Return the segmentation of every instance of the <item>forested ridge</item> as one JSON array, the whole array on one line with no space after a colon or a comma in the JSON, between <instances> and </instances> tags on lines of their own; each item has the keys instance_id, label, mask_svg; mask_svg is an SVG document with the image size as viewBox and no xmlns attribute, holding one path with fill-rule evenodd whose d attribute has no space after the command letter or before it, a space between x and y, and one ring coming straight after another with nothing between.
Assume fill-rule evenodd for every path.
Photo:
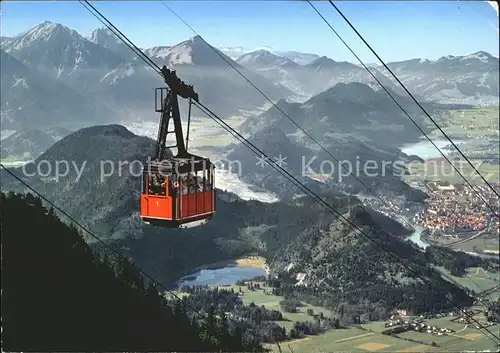
<instances>
[{"instance_id":1,"label":"forested ridge","mask_svg":"<svg viewBox=\"0 0 500 353\"><path fill-rule=\"evenodd\" d=\"M228 330L224 323L219 320L193 320L191 315L186 315L188 308L180 304L173 308L154 286L146 284L130 261L114 256L98 256L88 246L74 226L63 224L52 209L43 208L41 200L30 195L0 193L2 209L1 221L2 233L2 349L8 351L257 351L262 349L259 343L243 344L241 332Z\"/></svg>"},{"instance_id":2,"label":"forested ridge","mask_svg":"<svg viewBox=\"0 0 500 353\"><path fill-rule=\"evenodd\" d=\"M310 200L291 202L264 203L257 201L244 201L236 195L217 189L217 213L207 225L189 230L167 229L149 226L143 223L139 216L139 202L141 187L140 178L129 165L135 161L145 161L154 149L154 140L135 135L120 125L106 125L82 129L57 142L34 163L26 165L25 172L19 168L11 170L41 194L115 247L125 252L142 268L166 285L202 265L232 259L252 253L266 251L267 242L272 236L279 242L286 242L291 234L329 223L335 216ZM68 174L55 179L54 174L44 178L36 175L30 177L26 176L36 172L36 163L43 160L49 162L54 170L57 161L69 161L83 171L78 179L78 173L71 164ZM2 191L27 192L26 187L17 181L4 170L0 170ZM103 177L100 163L105 163L104 172L111 172L111 166L103 161L111 161L115 169L113 176ZM99 247L92 238L82 234L94 249ZM129 162L118 172L118 162ZM329 195L327 200L334 202L337 196Z\"/></svg>"},{"instance_id":3,"label":"forested ridge","mask_svg":"<svg viewBox=\"0 0 500 353\"><path fill-rule=\"evenodd\" d=\"M368 320L384 319L392 309L405 309L414 313L435 312L472 305L473 299L463 290L443 279L440 273L433 268L434 264L443 262L432 247L426 252L421 251L402 239L403 228L390 234L386 229L397 230L396 221L381 218L360 205L356 205L346 215L348 220L359 229L356 229L342 220L336 220L326 227L295 235L293 240L275 248L267 255L267 259L277 276L269 285L274 287L273 292L286 298L299 300L330 309L346 324L355 323L357 317L363 316ZM381 246L376 245L373 240Z\"/></svg>"}]
</instances>

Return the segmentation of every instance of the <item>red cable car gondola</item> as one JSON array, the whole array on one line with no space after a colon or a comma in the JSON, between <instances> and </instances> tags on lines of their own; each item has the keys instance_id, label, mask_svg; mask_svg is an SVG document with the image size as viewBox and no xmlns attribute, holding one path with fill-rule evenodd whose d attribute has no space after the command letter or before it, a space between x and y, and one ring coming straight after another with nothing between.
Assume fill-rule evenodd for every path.
<instances>
[{"instance_id":1,"label":"red cable car gondola","mask_svg":"<svg viewBox=\"0 0 500 353\"><path fill-rule=\"evenodd\" d=\"M170 228L187 228L204 224L212 217L215 212L214 166L209 159L193 155L187 152L188 138L184 144L178 101L178 95L189 100L188 127L187 135L189 139L189 126L192 100L198 101L198 97L192 86L187 85L177 77L175 71L170 71L164 65L162 73L169 88L157 88L155 93L155 111L162 113L156 146L156 151L153 159L148 161L147 166L142 172L141 217L145 223ZM176 140L176 145L166 146L167 135L174 132ZM169 157L164 156L166 149L177 147L177 155ZM174 131L168 131L169 120L173 121Z\"/></svg>"}]
</instances>

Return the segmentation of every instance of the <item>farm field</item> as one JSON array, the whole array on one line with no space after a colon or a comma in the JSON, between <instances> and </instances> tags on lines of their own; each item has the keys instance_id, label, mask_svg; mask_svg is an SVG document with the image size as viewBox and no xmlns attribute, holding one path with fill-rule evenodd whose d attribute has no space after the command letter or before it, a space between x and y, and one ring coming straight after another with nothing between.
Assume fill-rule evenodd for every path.
<instances>
[{"instance_id":1,"label":"farm field","mask_svg":"<svg viewBox=\"0 0 500 353\"><path fill-rule=\"evenodd\" d=\"M439 121L440 126L452 140L457 140L461 151L470 158L490 158L499 154L499 108L477 108L466 110L455 110L449 111L446 117ZM451 183L463 183L463 179L446 160L442 159L420 163L411 163L407 165L410 174L405 176L405 180L411 183L426 179L430 181L447 181ZM474 159L470 160L476 168L489 182L499 182L499 164L490 164ZM483 184L484 182L466 162L460 163L456 162L455 167L473 184ZM444 138L442 133L436 128L428 136L433 140L440 140ZM456 152L450 143L451 150L446 147L441 149L443 153ZM430 121L429 126L434 128Z\"/></svg>"},{"instance_id":2,"label":"farm field","mask_svg":"<svg viewBox=\"0 0 500 353\"><path fill-rule=\"evenodd\" d=\"M493 272L485 271L481 268L467 268L467 273L464 277L460 277L452 276L448 271L440 267L436 267L453 281L463 286L472 290L478 294L485 291L498 287L499 283L500 274L497 272ZM497 300L500 293L500 289L493 292L487 296L487 299L492 300Z\"/></svg>"},{"instance_id":3,"label":"farm field","mask_svg":"<svg viewBox=\"0 0 500 353\"><path fill-rule=\"evenodd\" d=\"M263 305L269 309L279 310L288 321L276 322L287 329L287 333L291 329L296 321L311 321L312 317L306 314L307 309L312 309L316 315L323 311L324 316L329 316L332 314L329 310L304 303L302 307L300 307L296 313L292 313L284 312L280 307L279 302L285 298L278 296L265 294L263 290L250 291L242 286L243 293L242 298L244 304L248 305L252 302L259 306ZM239 291L240 286L233 285L235 286L223 287L220 288L232 288L236 291ZM272 289L268 287L262 287L269 291Z\"/></svg>"},{"instance_id":4,"label":"farm field","mask_svg":"<svg viewBox=\"0 0 500 353\"><path fill-rule=\"evenodd\" d=\"M358 352L373 352L377 351L388 352L415 352L429 350L433 349L434 347L423 345L376 333L368 332L354 328L349 329L331 330L323 334L314 337L309 336L301 340L295 340L290 343L285 342L281 343L282 350L286 351L289 344L294 353L325 352L349 352L353 351ZM278 350L276 344L268 346L276 353Z\"/></svg>"},{"instance_id":5,"label":"farm field","mask_svg":"<svg viewBox=\"0 0 500 353\"><path fill-rule=\"evenodd\" d=\"M205 118L191 122L190 131L190 138L194 139L191 143L193 148L213 147L221 147L226 146L232 143L238 143L238 140L226 131L215 121L209 118ZM243 116L232 116L223 120L234 129L238 130L238 128L247 118ZM185 127L183 126L184 131L187 131L187 122Z\"/></svg>"},{"instance_id":6,"label":"farm field","mask_svg":"<svg viewBox=\"0 0 500 353\"><path fill-rule=\"evenodd\" d=\"M472 138L479 137L483 138L487 137L494 138L498 138L499 124L498 118L499 110L498 108L478 108L462 110L451 110L447 119L441 120L440 125L446 133L451 135L456 138ZM434 131L431 135L431 137L443 136L439 131Z\"/></svg>"},{"instance_id":7,"label":"farm field","mask_svg":"<svg viewBox=\"0 0 500 353\"><path fill-rule=\"evenodd\" d=\"M472 239L457 243L457 239L450 239L442 238L432 239L432 242L439 244L437 245L449 246L454 249L473 252L485 252L493 254L499 253L499 239L489 233L486 233Z\"/></svg>"},{"instance_id":8,"label":"farm field","mask_svg":"<svg viewBox=\"0 0 500 353\"><path fill-rule=\"evenodd\" d=\"M456 351L466 347L470 350L477 350L488 349L495 351L494 343L474 327L466 327L465 323L452 322L453 316L436 319L426 320L428 324L443 328L447 327L457 331L456 336L439 336L411 331L400 334L396 337L380 334L385 329L385 322L372 322L361 325L361 328L355 327L328 331L322 334L279 343L283 352L303 353L318 352L395 352ZM263 305L267 308L281 311L285 319L290 321L275 322L289 330L295 321L310 321L312 317L306 314L307 309L311 309L316 313L322 312L326 316L332 314L329 310L304 303L297 313L288 313L281 310L279 303L284 297L265 294L263 290L250 291L241 286L244 293L241 298L245 304L255 303L257 305ZM280 351L276 344L265 345L274 352ZM220 288L239 290L240 286L233 285ZM498 326L489 327L494 332L499 330ZM484 322L484 317L479 314L478 318ZM409 340L417 340L425 343L414 342ZM433 340L437 346L432 346ZM264 287L268 292L270 288Z\"/></svg>"},{"instance_id":9,"label":"farm field","mask_svg":"<svg viewBox=\"0 0 500 353\"><path fill-rule=\"evenodd\" d=\"M465 251L478 252L488 251L493 253L494 252L498 253L499 249L499 242L498 238L494 237L485 237L485 234L476 238L457 244L452 246L452 248L463 250Z\"/></svg>"},{"instance_id":10,"label":"farm field","mask_svg":"<svg viewBox=\"0 0 500 353\"><path fill-rule=\"evenodd\" d=\"M484 184L484 182L467 162L463 161L462 163L455 162L454 166L458 169L459 173L444 159L434 160L424 163L411 163L406 166L408 170L409 174L405 176L405 180L411 183L425 180L430 181L442 181L452 183L464 183L462 175L473 185L479 185ZM500 178L499 166L494 164L484 163L486 162L480 163L476 161L472 161L473 164L479 172L487 181L492 183L499 182Z\"/></svg>"}]
</instances>

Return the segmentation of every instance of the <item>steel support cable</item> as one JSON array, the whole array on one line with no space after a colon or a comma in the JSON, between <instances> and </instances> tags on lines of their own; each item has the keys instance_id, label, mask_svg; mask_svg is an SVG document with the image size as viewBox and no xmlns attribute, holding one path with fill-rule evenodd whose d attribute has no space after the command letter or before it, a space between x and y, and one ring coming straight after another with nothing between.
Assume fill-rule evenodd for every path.
<instances>
[{"instance_id":1,"label":"steel support cable","mask_svg":"<svg viewBox=\"0 0 500 353\"><path fill-rule=\"evenodd\" d=\"M458 169L441 150L429 137L395 98L391 93L381 82L377 77L364 63L359 57L350 47L332 26L329 22L309 0L306 0L309 4L339 39L348 49L353 55L374 79L380 86L389 96L394 102L402 111L412 122L417 128L446 160L469 186L483 202L491 211L496 217L500 219L500 216L497 212L466 178L462 175Z\"/></svg>"},{"instance_id":2,"label":"steel support cable","mask_svg":"<svg viewBox=\"0 0 500 353\"><path fill-rule=\"evenodd\" d=\"M305 185L298 180L291 174L276 163L257 147L247 140L239 133L232 128L227 123L208 108L201 103L198 102L194 104L206 114L209 113L211 117L216 119L219 121L241 138L247 141L259 155L263 156L272 163L273 168L279 172L289 180L291 179L302 185L308 192L308 196L328 209L339 216L343 220L353 228L357 230L372 242L384 252L398 262L411 273L412 273L423 282L433 289L433 285L426 280L406 263L402 261L399 257L386 249L372 237L367 234L324 200ZM476 324L487 332L499 342L495 342L496 344L500 344L500 338L468 314L466 310L461 309L463 314L476 323ZM448 298L446 294L440 291L436 291L442 294L446 300L453 304L452 300Z\"/></svg>"},{"instance_id":3,"label":"steel support cable","mask_svg":"<svg viewBox=\"0 0 500 353\"><path fill-rule=\"evenodd\" d=\"M395 255L389 252L384 249L383 248L382 246L382 248L385 252L394 257L395 257ZM226 123L227 127L228 127L232 130L237 134L241 136L239 133L238 133L228 125ZM220 119L221 122L225 124L225 122L221 119L219 118L217 119ZM405 264L403 262L399 261L400 262L405 266ZM138 51L139 49L138 48L134 46ZM452 304L451 299L450 301L447 297L447 301L448 299ZM100 15L104 17L101 13ZM209 109L205 107L203 107L206 109ZM319 200L324 201L322 199ZM467 315L467 314L465 311L466 315ZM200 108L199 105L198 107ZM242 138L244 139L243 136ZM478 324L480 325L479 322ZM311 196L310 194L309 196ZM106 20L107 20L107 19L106 18ZM108 22L109 22L109 21L108 20ZM108 26L108 28L109 28L109 27ZM123 34L122 33L122 35L123 35ZM128 38L127 39L128 41ZM129 45L129 47L130 47L130 46ZM213 115L213 112L212 113ZM212 118L213 118L213 117L212 116ZM246 139L245 138L245 140L246 140ZM247 142L248 142L248 141L247 140ZM247 147L248 147L248 146L247 145ZM261 153L261 155L262 155L262 154ZM267 156L267 158L268 158L268 157ZM300 182L299 181L299 183L300 183ZM314 197L313 198L314 200ZM329 205L328 204L328 206L329 206ZM358 229L359 229L359 228L358 227ZM396 256L396 258L397 258L397 257ZM424 282L425 282L425 281L424 280ZM474 320L474 319L473 318L473 320Z\"/></svg>"},{"instance_id":4,"label":"steel support cable","mask_svg":"<svg viewBox=\"0 0 500 353\"><path fill-rule=\"evenodd\" d=\"M343 164L316 139L301 126L297 123L276 104L236 67L223 55L216 49L209 44L194 28L163 1L160 1L166 8L186 26L195 34L199 36L207 46L211 49L246 81L253 87L268 101L276 108L290 121L300 130L322 149L326 153L347 171L348 171L350 175L354 177L369 191L383 203L387 205L387 201L384 200L363 181ZM482 199L487 206L495 213L493 209L486 200ZM403 218L404 222L408 227L413 228L411 224ZM396 102L397 105L408 115L404 109ZM381 82L375 77L380 85L383 86ZM425 133L421 129L421 133ZM472 188L476 193L478 192ZM481 195L477 194L480 198Z\"/></svg>"},{"instance_id":5,"label":"steel support cable","mask_svg":"<svg viewBox=\"0 0 500 353\"><path fill-rule=\"evenodd\" d=\"M156 72L162 76L160 67L145 54L131 41L117 28L99 11L87 0L79 0L80 4L85 7L88 11L102 23L116 36L121 40L140 58L152 67Z\"/></svg>"},{"instance_id":6,"label":"steel support cable","mask_svg":"<svg viewBox=\"0 0 500 353\"><path fill-rule=\"evenodd\" d=\"M386 253L392 257L409 271L413 273L424 282L427 282L421 277L399 258L394 254L387 250L359 228L347 219L319 196L313 192L305 185L295 178L295 177L285 170L261 151L254 145L226 123L207 107L196 101L195 105L211 118L222 123L225 127L233 132L243 140L254 148L252 150L255 154L255 151L260 152L260 155L266 157L266 159L272 163L271 165L281 174L286 177L289 176L294 180L306 190L310 192L308 195L314 200L327 207L353 227L359 231L378 246ZM113 27L109 20L96 9L92 7L105 21ZM120 33L128 42L132 43L132 46L138 51L142 51L134 45L121 31ZM500 339L483 326L473 318L470 318L486 330L497 339ZM150 65L158 66L149 59L149 63L143 58L146 63ZM448 301L453 304L451 300L445 296ZM428 283L426 284L432 288L432 284ZM467 317L467 313L465 310L464 313ZM95 16L101 21L99 17ZM278 168L274 167L276 164ZM86 0L85 3L89 3ZM128 47L134 51L131 47Z\"/></svg>"},{"instance_id":7,"label":"steel support cable","mask_svg":"<svg viewBox=\"0 0 500 353\"><path fill-rule=\"evenodd\" d=\"M79 222L77 220L51 201L10 170L1 163L0 162L0 166L9 174L14 178L39 197L43 200L61 213L93 238L107 249L108 249L122 259L129 260L125 255L108 244ZM162 284L147 273L141 268L132 261L132 266L141 274L152 282L152 283L161 288L181 302L183 301L178 295L169 289L162 285ZM193 308L189 307L191 310L202 318L206 320L205 316L203 316L200 312Z\"/></svg>"},{"instance_id":8,"label":"steel support cable","mask_svg":"<svg viewBox=\"0 0 500 353\"><path fill-rule=\"evenodd\" d=\"M341 11L334 3L332 0L327 0L331 5L350 27L357 35L367 47L376 57L384 67L405 91L415 103L431 121L434 125L452 145L460 154L467 162L472 169L478 174L486 185L500 198L500 195L493 187L483 176L470 161L459 148L430 115L426 110L417 100L401 81L388 66L371 46L367 42L364 38L350 21ZM308 0L309 4L318 12L310 2L309 0ZM325 22L329 22L322 16L321 16ZM425 133L423 134L431 141ZM451 163L447 158L447 160L451 165ZM336 32L334 33L339 36ZM356 58L360 61L358 57Z\"/></svg>"},{"instance_id":9,"label":"steel support cable","mask_svg":"<svg viewBox=\"0 0 500 353\"><path fill-rule=\"evenodd\" d=\"M428 136L416 123L402 106L386 88L376 76L371 71L358 56L343 39L338 33L325 18L310 1L307 1L310 5L321 18L356 58L390 97L396 104L414 124L420 131L452 166L477 195L487 206L493 213L496 217L500 217L493 208L477 191L459 171L443 153L439 148ZM413 228L407 221L403 218L406 224ZM386 202L379 197L379 200L386 204ZM470 280L479 288L480 288L472 279ZM376 193L371 192L376 196ZM332 4L331 0L328 1ZM476 171L478 174L480 173Z\"/></svg>"},{"instance_id":10,"label":"steel support cable","mask_svg":"<svg viewBox=\"0 0 500 353\"><path fill-rule=\"evenodd\" d=\"M342 163L316 139L278 106L261 90L223 55L206 41L192 26L163 1L160 1L165 7L187 27L195 34L199 36L205 44L233 69L246 81L254 88L268 101L276 108L294 125L300 130L322 149L326 153L346 170L349 174L355 178L369 191L383 203L387 205L387 201L384 200L362 180ZM409 115L399 103L395 101L398 106L405 112L408 117L413 121ZM410 228L414 227L403 217L404 223ZM485 204L495 213L493 209L486 200L482 199ZM382 86L384 85L375 77L378 83ZM436 148L438 147L431 141ZM477 193L472 186L470 187ZM420 131L425 134L421 129ZM477 194L480 198L481 195ZM391 96L394 101L395 99ZM464 178L466 182L468 181Z\"/></svg>"}]
</instances>

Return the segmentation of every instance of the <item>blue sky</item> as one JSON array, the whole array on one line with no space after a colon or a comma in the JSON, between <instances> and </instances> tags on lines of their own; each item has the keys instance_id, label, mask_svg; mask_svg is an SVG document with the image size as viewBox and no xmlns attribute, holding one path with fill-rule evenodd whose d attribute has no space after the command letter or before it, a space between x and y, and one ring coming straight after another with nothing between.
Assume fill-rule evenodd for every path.
<instances>
[{"instance_id":1,"label":"blue sky","mask_svg":"<svg viewBox=\"0 0 500 353\"><path fill-rule=\"evenodd\" d=\"M462 55L483 50L499 56L498 19L496 11L484 1L428 1L367 1L337 1L337 5L384 60L391 61L418 58L436 59L445 55ZM216 47L239 46L251 49L268 46L278 50L292 50L315 53L328 56L336 60L355 61L352 55L334 35L306 2L272 1L166 1L172 8L210 43ZM195 35L158 1L93 1L93 5L99 10L138 46L145 47L160 45L172 45ZM63 24L86 36L94 29L103 25L76 1L66 2L10 2L2 2L2 36L13 36L46 20ZM369 52L343 20L327 2L315 1L316 6L359 56L367 63L376 62L376 58Z\"/></svg>"}]
</instances>

